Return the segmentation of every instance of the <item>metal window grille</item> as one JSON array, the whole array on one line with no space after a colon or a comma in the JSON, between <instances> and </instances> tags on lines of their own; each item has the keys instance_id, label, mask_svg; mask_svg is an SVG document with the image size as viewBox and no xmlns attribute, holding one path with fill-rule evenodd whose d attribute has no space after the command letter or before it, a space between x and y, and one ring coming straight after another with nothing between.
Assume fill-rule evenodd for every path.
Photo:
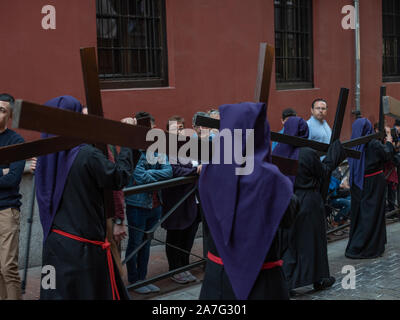
<instances>
[{"instance_id":1,"label":"metal window grille","mask_svg":"<svg viewBox=\"0 0 400 320\"><path fill-rule=\"evenodd\" d=\"M313 65L312 42L312 0L274 0L275 14L275 33L276 67L276 80L278 89L299 88L306 88L313 87Z\"/></svg>"},{"instance_id":2,"label":"metal window grille","mask_svg":"<svg viewBox=\"0 0 400 320\"><path fill-rule=\"evenodd\" d=\"M102 88L156 87L155 86L168 86L167 69L167 58L165 18L165 0L96 0L97 33L99 73Z\"/></svg>"},{"instance_id":3,"label":"metal window grille","mask_svg":"<svg viewBox=\"0 0 400 320\"><path fill-rule=\"evenodd\" d=\"M383 39L383 69L382 73L384 82L395 81L400 81L400 1L396 0L383 0L382 3Z\"/></svg>"}]
</instances>

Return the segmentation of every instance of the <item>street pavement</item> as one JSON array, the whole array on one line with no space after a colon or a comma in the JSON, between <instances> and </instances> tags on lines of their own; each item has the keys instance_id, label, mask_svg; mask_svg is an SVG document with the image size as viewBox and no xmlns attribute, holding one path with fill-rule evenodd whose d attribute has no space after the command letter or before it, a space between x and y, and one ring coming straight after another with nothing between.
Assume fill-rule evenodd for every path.
<instances>
[{"instance_id":1,"label":"street pavement","mask_svg":"<svg viewBox=\"0 0 400 320\"><path fill-rule=\"evenodd\" d=\"M344 254L348 239L339 240L328 244L328 253L331 273L337 280L331 288L316 293L311 286L296 289L297 294L292 300L400 300L400 223L396 222L387 226L387 242L386 250L383 256L376 259L354 260L346 258ZM202 267L197 267L191 271L199 280L189 284L178 284L167 278L153 283L160 288L160 293L138 294L131 289L130 293L133 300L198 300L204 273ZM148 279L168 271L168 265L165 255L165 246L152 246L148 272ZM27 289L23 297L26 300L35 300L39 298L40 275L41 267L28 269ZM202 239L197 237L192 252L198 256L202 256ZM345 270L355 270L354 284L350 280L351 272ZM198 257L192 257L191 262L199 261ZM125 274L123 280L127 283ZM20 270L22 276L23 270ZM351 288L352 283L354 288Z\"/></svg>"},{"instance_id":2,"label":"street pavement","mask_svg":"<svg viewBox=\"0 0 400 320\"><path fill-rule=\"evenodd\" d=\"M400 300L400 223L395 223L387 226L387 239L388 243L384 255L376 259L371 259L355 260L346 258L344 254L348 239L345 239L328 244L328 254L331 274L336 278L335 284L330 288L326 290L315 292L312 286L296 289L297 295L292 298L294 300ZM160 300L194 300L198 299L201 287L201 283L196 286L153 298ZM350 277L350 272L346 270L346 266L350 266L354 267L355 274L353 290L351 287Z\"/></svg>"}]
</instances>

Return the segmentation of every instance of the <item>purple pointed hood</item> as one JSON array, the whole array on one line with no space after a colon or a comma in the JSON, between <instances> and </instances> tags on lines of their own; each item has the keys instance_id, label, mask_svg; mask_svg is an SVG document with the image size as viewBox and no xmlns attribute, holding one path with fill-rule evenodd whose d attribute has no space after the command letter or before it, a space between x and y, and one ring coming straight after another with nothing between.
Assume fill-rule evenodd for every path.
<instances>
[{"instance_id":1,"label":"purple pointed hood","mask_svg":"<svg viewBox=\"0 0 400 320\"><path fill-rule=\"evenodd\" d=\"M37 167L35 174L36 192L40 218L43 229L43 241L45 241L49 233L62 196L69 171L80 149L80 145L71 149L39 157L38 156ZM62 96L53 99L45 103L45 106L49 106L76 112L82 112L82 106L78 100L70 96ZM53 136L46 133L41 133L41 139Z\"/></svg>"},{"instance_id":2,"label":"purple pointed hood","mask_svg":"<svg viewBox=\"0 0 400 320\"><path fill-rule=\"evenodd\" d=\"M231 160L233 164L213 164L203 165L199 183L199 189L201 202L208 225L219 254L222 259L236 297L241 300L247 299L261 269L281 220L289 204L293 191L293 186L289 179L283 175L275 165L271 164L270 139L270 131L269 124L266 119L266 106L262 103L241 103L233 105L224 105L219 108L221 117L220 131L225 130L242 129L242 144L245 151L246 135L246 129L254 129L254 171L249 175L237 176L235 170L240 167L233 158L225 160ZM223 163L224 146L222 142L220 147L221 163ZM217 134L213 142L219 138Z\"/></svg>"},{"instance_id":3,"label":"purple pointed hood","mask_svg":"<svg viewBox=\"0 0 400 320\"><path fill-rule=\"evenodd\" d=\"M284 129L283 133L287 135L294 136L307 139L309 135L309 130L308 125L306 121L300 117L294 117L292 116L287 119L284 125ZM286 144L282 143L278 143L273 152L273 155L276 155L282 157L298 160L299 148Z\"/></svg>"},{"instance_id":4,"label":"purple pointed hood","mask_svg":"<svg viewBox=\"0 0 400 320\"><path fill-rule=\"evenodd\" d=\"M363 189L364 178L365 164L365 144L364 144L353 147L353 149L361 152L361 159L356 159L350 158L348 159L350 170L350 176L349 181L351 186L354 182L362 191ZM352 128L352 134L351 139L355 139L364 136L372 134L374 132L373 127L371 123L368 119L364 118L359 118L353 123Z\"/></svg>"},{"instance_id":5,"label":"purple pointed hood","mask_svg":"<svg viewBox=\"0 0 400 320\"><path fill-rule=\"evenodd\" d=\"M287 135L294 136L307 139L309 135L309 129L308 125L306 121L300 117L292 116L287 119L284 125L284 129L283 133ZM297 147L282 143L278 143L273 151L273 155L291 159L298 160L299 154L299 148ZM288 176L294 185L295 180L295 176Z\"/></svg>"}]
</instances>

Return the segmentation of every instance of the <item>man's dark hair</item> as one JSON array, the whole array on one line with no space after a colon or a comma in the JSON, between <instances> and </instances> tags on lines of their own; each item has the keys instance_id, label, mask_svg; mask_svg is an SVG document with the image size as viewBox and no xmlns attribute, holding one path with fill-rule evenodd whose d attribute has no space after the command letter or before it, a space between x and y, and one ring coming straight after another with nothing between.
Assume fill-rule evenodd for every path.
<instances>
[{"instance_id":1,"label":"man's dark hair","mask_svg":"<svg viewBox=\"0 0 400 320\"><path fill-rule=\"evenodd\" d=\"M362 115L360 110L353 110L352 113L352 115L353 113L356 119L362 118Z\"/></svg>"},{"instance_id":2,"label":"man's dark hair","mask_svg":"<svg viewBox=\"0 0 400 320\"><path fill-rule=\"evenodd\" d=\"M178 123L182 123L184 126L184 118L178 115L174 115L176 116L173 116L168 119L166 127L167 131L169 131L169 123L172 122L176 121Z\"/></svg>"},{"instance_id":3,"label":"man's dark hair","mask_svg":"<svg viewBox=\"0 0 400 320\"><path fill-rule=\"evenodd\" d=\"M150 118L153 123L155 122L155 119L154 118L150 113L141 111L135 114L135 118L138 120L145 118Z\"/></svg>"},{"instance_id":4,"label":"man's dark hair","mask_svg":"<svg viewBox=\"0 0 400 320\"><path fill-rule=\"evenodd\" d=\"M14 97L9 94L5 93L1 93L3 94L0 94L0 101L6 101L4 102L14 103L15 101Z\"/></svg>"},{"instance_id":5,"label":"man's dark hair","mask_svg":"<svg viewBox=\"0 0 400 320\"><path fill-rule=\"evenodd\" d=\"M328 106L327 101L321 98L319 98L315 99L312 103L312 109L314 109L314 106L316 102L322 101L323 102Z\"/></svg>"},{"instance_id":6,"label":"man's dark hair","mask_svg":"<svg viewBox=\"0 0 400 320\"><path fill-rule=\"evenodd\" d=\"M400 119L396 119L394 125L395 126L400 126Z\"/></svg>"},{"instance_id":7,"label":"man's dark hair","mask_svg":"<svg viewBox=\"0 0 400 320\"><path fill-rule=\"evenodd\" d=\"M297 116L297 114L295 110L291 108L286 108L288 109L283 110L282 115L282 120L284 120L289 117L293 116Z\"/></svg>"}]
</instances>

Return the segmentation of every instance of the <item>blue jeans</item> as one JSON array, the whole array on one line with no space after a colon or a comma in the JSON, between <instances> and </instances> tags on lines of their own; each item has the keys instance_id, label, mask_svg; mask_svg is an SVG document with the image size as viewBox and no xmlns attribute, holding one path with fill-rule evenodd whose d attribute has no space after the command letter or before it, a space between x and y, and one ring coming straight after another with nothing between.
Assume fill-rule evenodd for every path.
<instances>
[{"instance_id":1,"label":"blue jeans","mask_svg":"<svg viewBox=\"0 0 400 320\"><path fill-rule=\"evenodd\" d=\"M349 214L351 206L351 197L349 196L346 198L341 198L333 199L330 201L330 205L335 208L340 210L334 218L335 223L336 222L340 222L348 219Z\"/></svg>"},{"instance_id":2,"label":"blue jeans","mask_svg":"<svg viewBox=\"0 0 400 320\"><path fill-rule=\"evenodd\" d=\"M128 224L142 230L147 231L154 227L161 217L162 210L161 206L151 209L140 208L127 205L126 210ZM150 241L142 248L126 263L127 267L128 281L132 283L146 279L147 269L150 253ZM129 227L129 235L128 244L126 252L126 256L127 256L143 243L144 237L144 233Z\"/></svg>"}]
</instances>

